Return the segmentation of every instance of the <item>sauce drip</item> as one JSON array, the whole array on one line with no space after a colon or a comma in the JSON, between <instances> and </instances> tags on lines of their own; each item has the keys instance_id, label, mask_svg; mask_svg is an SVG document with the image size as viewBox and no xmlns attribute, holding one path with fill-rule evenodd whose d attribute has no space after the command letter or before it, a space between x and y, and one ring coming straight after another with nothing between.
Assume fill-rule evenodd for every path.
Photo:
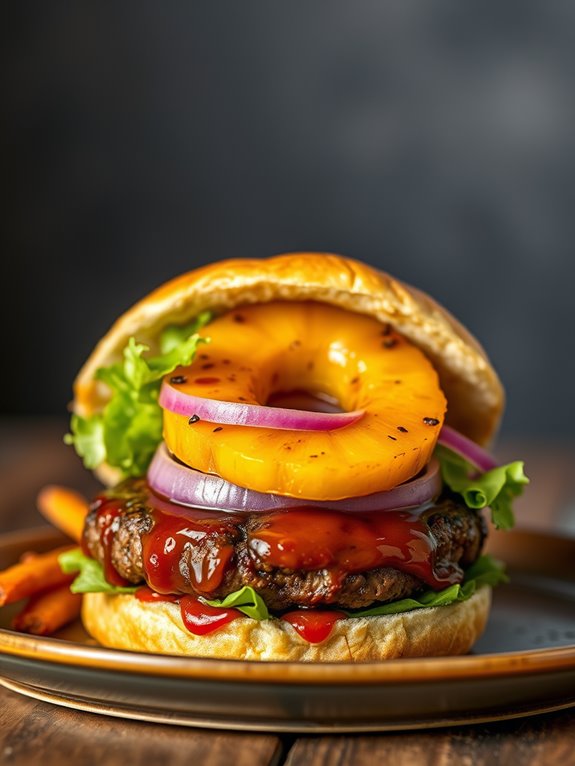
<instances>
[{"instance_id":1,"label":"sauce drip","mask_svg":"<svg viewBox=\"0 0 575 766\"><path fill-rule=\"evenodd\" d=\"M129 586L131 583L119 575L114 566L112 560L112 545L114 534L117 530L119 525L119 519L123 511L123 504L121 500L109 500L103 497L96 500L97 516L97 526L99 534L99 540L104 554L102 563L104 576L107 582L115 586L122 587ZM85 541L83 539L82 544L82 549L85 554L90 555Z\"/></svg>"},{"instance_id":2,"label":"sauce drip","mask_svg":"<svg viewBox=\"0 0 575 766\"><path fill-rule=\"evenodd\" d=\"M281 619L291 624L300 636L309 643L320 643L329 637L334 625L338 620L345 619L346 615L340 611L308 610L300 609L284 614Z\"/></svg>"},{"instance_id":3,"label":"sauce drip","mask_svg":"<svg viewBox=\"0 0 575 766\"><path fill-rule=\"evenodd\" d=\"M182 596L174 594L159 594L147 586L142 586L134 593L136 599L144 603L170 603L179 604L183 623L187 630L196 635L206 635L223 627L239 617L243 616L240 611L232 608L214 607L204 603L192 596ZM334 625L337 621L346 617L345 613L339 611L315 610L308 610L300 609L282 615L280 619L290 623L302 638L310 643L320 643L329 637Z\"/></svg>"},{"instance_id":4,"label":"sauce drip","mask_svg":"<svg viewBox=\"0 0 575 766\"><path fill-rule=\"evenodd\" d=\"M144 603L162 603L160 602L179 604L182 620L187 630L195 635L205 635L215 631L236 619L242 616L241 612L232 608L213 607L204 603L192 596L183 596L175 594L160 594L147 586L143 586L135 592L136 599Z\"/></svg>"},{"instance_id":5,"label":"sauce drip","mask_svg":"<svg viewBox=\"0 0 575 766\"><path fill-rule=\"evenodd\" d=\"M184 624L188 631L195 635L206 635L228 624L242 615L238 610L231 608L213 607L202 602L190 595L181 597L180 604L180 611Z\"/></svg>"},{"instance_id":6,"label":"sauce drip","mask_svg":"<svg viewBox=\"0 0 575 766\"><path fill-rule=\"evenodd\" d=\"M147 586L141 586L134 594L137 600L146 603L157 603L161 602L178 603L180 599L180 596L176 594L161 594L153 590Z\"/></svg>"},{"instance_id":7,"label":"sauce drip","mask_svg":"<svg viewBox=\"0 0 575 766\"><path fill-rule=\"evenodd\" d=\"M142 539L144 567L147 583L152 589L161 593L198 593L208 595L220 586L234 553L234 548L229 539L234 535L238 519L230 515L192 512L186 516L170 515L155 508L152 513L154 521L153 530Z\"/></svg>"},{"instance_id":8,"label":"sauce drip","mask_svg":"<svg viewBox=\"0 0 575 766\"><path fill-rule=\"evenodd\" d=\"M256 557L272 567L311 571L327 568L335 585L349 573L356 573L379 567L392 567L412 575L437 589L462 580L462 571L457 567L438 568L435 561L436 541L422 517L412 511L388 511L353 514L309 508L266 514L262 528L248 535L248 547Z\"/></svg>"}]
</instances>

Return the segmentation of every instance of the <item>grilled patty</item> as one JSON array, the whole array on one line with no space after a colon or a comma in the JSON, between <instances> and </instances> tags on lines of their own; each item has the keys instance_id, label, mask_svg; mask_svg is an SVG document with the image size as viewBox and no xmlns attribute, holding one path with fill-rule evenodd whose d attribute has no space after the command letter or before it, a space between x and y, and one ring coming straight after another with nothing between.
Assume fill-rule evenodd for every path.
<instances>
[{"instance_id":1,"label":"grilled patty","mask_svg":"<svg viewBox=\"0 0 575 766\"><path fill-rule=\"evenodd\" d=\"M280 569L268 566L248 544L249 537L265 524L265 514L256 513L243 516L241 521L224 528L210 543L219 546L233 546L233 555L220 585L208 595L212 598L222 598L246 585L254 587L271 610L284 610L294 606L313 606L325 604L352 609L409 597L429 587L415 577L392 567L380 567L360 573L348 573L334 577L333 571L322 569L315 571ZM138 482L123 487L119 495L123 508L110 531L107 553L101 541L101 530L98 524L98 504L88 516L84 534L84 542L92 557L103 563L106 559L124 579L133 584L145 582L142 539L154 528L154 511L146 504L146 494ZM486 532L483 517L445 496L421 515L436 542L436 565L438 569L465 568L475 561L480 554ZM194 549L190 546L182 551L178 567L190 594L196 593L189 576L194 566Z\"/></svg>"}]
</instances>

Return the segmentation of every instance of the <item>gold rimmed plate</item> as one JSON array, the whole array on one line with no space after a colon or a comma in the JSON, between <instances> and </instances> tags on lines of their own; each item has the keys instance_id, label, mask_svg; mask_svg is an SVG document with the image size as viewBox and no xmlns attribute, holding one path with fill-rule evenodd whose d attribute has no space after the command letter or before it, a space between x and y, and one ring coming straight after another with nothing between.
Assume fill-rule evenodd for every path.
<instances>
[{"instance_id":1,"label":"gold rimmed plate","mask_svg":"<svg viewBox=\"0 0 575 766\"><path fill-rule=\"evenodd\" d=\"M352 732L420 728L498 720L575 706L575 541L521 531L492 536L491 550L510 563L511 583L496 589L489 626L471 654L464 657L399 660L381 663L310 663L248 662L151 655L101 648L90 641L78 623L52 638L38 638L10 630L10 609L3 610L0 625L0 684L31 697L77 709L140 720L213 728L284 732ZM0 536L0 567L8 566L27 550L47 550L61 540L48 528Z\"/></svg>"}]
</instances>

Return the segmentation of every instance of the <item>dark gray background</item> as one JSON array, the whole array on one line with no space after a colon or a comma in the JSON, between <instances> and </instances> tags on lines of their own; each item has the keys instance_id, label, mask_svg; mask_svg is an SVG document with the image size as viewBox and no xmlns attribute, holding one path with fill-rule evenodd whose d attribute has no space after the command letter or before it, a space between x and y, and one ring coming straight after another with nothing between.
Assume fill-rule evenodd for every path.
<instances>
[{"instance_id":1,"label":"dark gray background","mask_svg":"<svg viewBox=\"0 0 575 766\"><path fill-rule=\"evenodd\" d=\"M430 292L465 322L489 350L510 394L505 433L569 437L574 424L573 263L575 180L575 3L543 2L313 1L284 3L236 1L211 3L22 2L12 5L3 27L1 155L6 194L2 207L3 271L2 301L3 355L1 406L4 413L63 413L72 379L91 347L120 312L164 279L202 263L229 256L263 256L294 249L333 250L373 263Z\"/></svg>"}]
</instances>

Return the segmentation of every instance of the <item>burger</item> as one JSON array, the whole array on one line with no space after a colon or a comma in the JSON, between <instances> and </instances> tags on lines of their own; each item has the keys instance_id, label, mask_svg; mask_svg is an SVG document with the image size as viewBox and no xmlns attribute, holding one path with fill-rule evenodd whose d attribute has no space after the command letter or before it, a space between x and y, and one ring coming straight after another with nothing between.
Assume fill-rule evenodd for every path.
<instances>
[{"instance_id":1,"label":"burger","mask_svg":"<svg viewBox=\"0 0 575 766\"><path fill-rule=\"evenodd\" d=\"M148 652L250 660L355 661L467 653L485 627L493 587L506 578L501 564L482 554L487 528L485 508L498 528L513 526L512 502L526 482L521 461L499 466L485 449L499 425L504 399L502 385L478 342L446 311L425 294L369 266L332 254L296 253L265 259L224 261L189 272L160 287L125 313L101 340L76 378L69 442L107 486L90 506L80 548L63 554L61 564L66 572L78 572L71 589L84 593L82 618L87 631L104 646Z\"/></svg>"}]
</instances>

